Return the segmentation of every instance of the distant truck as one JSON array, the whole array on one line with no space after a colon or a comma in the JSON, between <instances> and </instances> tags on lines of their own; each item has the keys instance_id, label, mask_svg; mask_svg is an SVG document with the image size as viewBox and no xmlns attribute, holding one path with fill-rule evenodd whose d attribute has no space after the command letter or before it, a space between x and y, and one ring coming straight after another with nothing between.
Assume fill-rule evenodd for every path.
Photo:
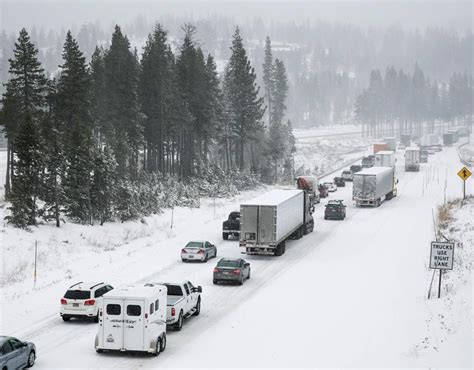
<instances>
[{"instance_id":1,"label":"distant truck","mask_svg":"<svg viewBox=\"0 0 474 370\"><path fill-rule=\"evenodd\" d=\"M452 146L453 144L453 134L451 133L447 133L443 134L443 145L446 146Z\"/></svg>"},{"instance_id":2,"label":"distant truck","mask_svg":"<svg viewBox=\"0 0 474 370\"><path fill-rule=\"evenodd\" d=\"M405 151L405 171L419 171L420 167L420 148L416 147L408 147Z\"/></svg>"},{"instance_id":3,"label":"distant truck","mask_svg":"<svg viewBox=\"0 0 474 370\"><path fill-rule=\"evenodd\" d=\"M451 133L453 138L452 137L452 142L454 143L458 142L459 138L459 134L457 129L451 129L453 130L449 130L448 133Z\"/></svg>"},{"instance_id":4,"label":"distant truck","mask_svg":"<svg viewBox=\"0 0 474 370\"><path fill-rule=\"evenodd\" d=\"M136 284L119 287L103 295L99 312L99 324L95 342L95 348L98 353L105 351L138 352L144 352L157 355L166 349L166 324L167 290L166 286L157 284Z\"/></svg>"},{"instance_id":5,"label":"distant truck","mask_svg":"<svg viewBox=\"0 0 474 370\"><path fill-rule=\"evenodd\" d=\"M395 167L395 153L392 151L379 151L375 156L375 166L378 167Z\"/></svg>"},{"instance_id":6,"label":"distant truck","mask_svg":"<svg viewBox=\"0 0 474 370\"><path fill-rule=\"evenodd\" d=\"M378 142L373 144L373 151L374 155L380 151L386 151L388 150L388 146L387 143L383 142Z\"/></svg>"},{"instance_id":7,"label":"distant truck","mask_svg":"<svg viewBox=\"0 0 474 370\"><path fill-rule=\"evenodd\" d=\"M410 147L411 143L411 135L409 134L401 134L400 137L400 142L406 146L404 147Z\"/></svg>"},{"instance_id":8,"label":"distant truck","mask_svg":"<svg viewBox=\"0 0 474 370\"><path fill-rule=\"evenodd\" d=\"M223 222L222 231L222 235L224 240L228 240L229 236L237 237L238 238L240 234L240 212L231 212L229 215L227 220Z\"/></svg>"},{"instance_id":9,"label":"distant truck","mask_svg":"<svg viewBox=\"0 0 474 370\"><path fill-rule=\"evenodd\" d=\"M300 176L296 178L296 188L304 191L309 194L310 207L316 204L320 203L320 192L318 188L318 181L317 177L313 176Z\"/></svg>"},{"instance_id":10,"label":"distant truck","mask_svg":"<svg viewBox=\"0 0 474 370\"><path fill-rule=\"evenodd\" d=\"M397 148L397 144L396 139L395 137L385 137L383 141L387 143L387 146L388 150L393 151L395 152Z\"/></svg>"},{"instance_id":11,"label":"distant truck","mask_svg":"<svg viewBox=\"0 0 474 370\"><path fill-rule=\"evenodd\" d=\"M354 175L353 186L353 199L357 207L358 206L369 206L378 207L385 200L389 200L396 196L397 192L395 174L394 168L390 167L373 167L364 170Z\"/></svg>"},{"instance_id":12,"label":"distant truck","mask_svg":"<svg viewBox=\"0 0 474 370\"><path fill-rule=\"evenodd\" d=\"M240 207L241 221L240 247L242 253L252 255L258 254L263 255L271 255L280 256L285 253L286 244L286 240L291 239L298 239L314 230L314 221L312 215L313 208L310 204L309 195L301 190L289 190L277 189L266 193L252 200L242 203Z\"/></svg>"},{"instance_id":13,"label":"distant truck","mask_svg":"<svg viewBox=\"0 0 474 370\"><path fill-rule=\"evenodd\" d=\"M184 319L193 316L197 316L200 314L201 304L201 299L202 287L200 286L195 287L190 281L185 281L181 283L157 283L167 287L167 307L166 324L173 327L176 330L180 331L182 327Z\"/></svg>"}]
</instances>

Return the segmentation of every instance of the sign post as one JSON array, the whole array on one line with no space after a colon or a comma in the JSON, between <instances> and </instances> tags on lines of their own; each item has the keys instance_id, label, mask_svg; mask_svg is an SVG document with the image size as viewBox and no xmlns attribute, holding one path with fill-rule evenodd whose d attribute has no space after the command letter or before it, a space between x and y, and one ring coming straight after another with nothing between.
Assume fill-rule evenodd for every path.
<instances>
[{"instance_id":1,"label":"sign post","mask_svg":"<svg viewBox=\"0 0 474 370\"><path fill-rule=\"evenodd\" d=\"M443 270L453 270L454 252L454 243L450 242L442 242L435 241L431 242L430 263L430 269L440 269L439 275L438 294L438 298L440 298L441 292L441 288L442 274Z\"/></svg>"},{"instance_id":2,"label":"sign post","mask_svg":"<svg viewBox=\"0 0 474 370\"><path fill-rule=\"evenodd\" d=\"M464 201L466 196L465 193L465 183L468 178L472 175L472 173L468 168L464 166L457 174L463 181L463 199Z\"/></svg>"}]
</instances>

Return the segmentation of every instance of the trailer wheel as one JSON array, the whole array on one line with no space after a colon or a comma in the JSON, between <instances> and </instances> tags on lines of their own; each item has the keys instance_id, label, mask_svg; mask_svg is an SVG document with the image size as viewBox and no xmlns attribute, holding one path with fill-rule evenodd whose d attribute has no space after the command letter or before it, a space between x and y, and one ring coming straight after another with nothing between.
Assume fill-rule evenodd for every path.
<instances>
[{"instance_id":1,"label":"trailer wheel","mask_svg":"<svg viewBox=\"0 0 474 370\"><path fill-rule=\"evenodd\" d=\"M103 349L101 349L97 348L96 351L98 353L103 353Z\"/></svg>"},{"instance_id":2,"label":"trailer wheel","mask_svg":"<svg viewBox=\"0 0 474 370\"><path fill-rule=\"evenodd\" d=\"M166 348L167 341L166 334L163 334L163 336L161 342L161 352L164 352Z\"/></svg>"},{"instance_id":3,"label":"trailer wheel","mask_svg":"<svg viewBox=\"0 0 474 370\"><path fill-rule=\"evenodd\" d=\"M228 236L229 237L228 233L223 233L222 235L224 240L228 240Z\"/></svg>"},{"instance_id":4,"label":"trailer wheel","mask_svg":"<svg viewBox=\"0 0 474 370\"><path fill-rule=\"evenodd\" d=\"M154 355L153 353L154 356L159 356L159 355L161 351L162 342L161 338L158 338L156 343Z\"/></svg>"}]
</instances>

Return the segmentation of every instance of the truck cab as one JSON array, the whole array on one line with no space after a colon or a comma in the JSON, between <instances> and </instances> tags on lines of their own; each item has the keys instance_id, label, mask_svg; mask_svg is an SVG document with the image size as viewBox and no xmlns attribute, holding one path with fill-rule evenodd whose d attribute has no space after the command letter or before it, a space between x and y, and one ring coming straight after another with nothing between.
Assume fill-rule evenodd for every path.
<instances>
[{"instance_id":1,"label":"truck cab","mask_svg":"<svg viewBox=\"0 0 474 370\"><path fill-rule=\"evenodd\" d=\"M236 237L238 238L240 234L240 212L236 211L230 213L227 220L223 222L222 233L222 234L224 240L228 240L229 236Z\"/></svg>"}]
</instances>

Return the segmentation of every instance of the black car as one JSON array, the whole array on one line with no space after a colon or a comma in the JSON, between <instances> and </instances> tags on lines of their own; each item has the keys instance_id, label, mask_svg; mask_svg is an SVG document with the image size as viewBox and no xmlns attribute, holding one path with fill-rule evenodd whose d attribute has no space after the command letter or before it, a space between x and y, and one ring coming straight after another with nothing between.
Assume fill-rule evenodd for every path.
<instances>
[{"instance_id":1,"label":"black car","mask_svg":"<svg viewBox=\"0 0 474 370\"><path fill-rule=\"evenodd\" d=\"M241 258L234 259L222 258L217 264L213 272L213 283L217 284L221 282L235 282L242 285L246 279L250 279L250 264Z\"/></svg>"},{"instance_id":2,"label":"black car","mask_svg":"<svg viewBox=\"0 0 474 370\"><path fill-rule=\"evenodd\" d=\"M335 177L334 180L335 185L338 187L345 187L345 179L342 177Z\"/></svg>"},{"instance_id":3,"label":"black car","mask_svg":"<svg viewBox=\"0 0 474 370\"><path fill-rule=\"evenodd\" d=\"M374 166L375 162L375 157L372 155L368 155L370 156L363 157L362 160L362 167L365 168L370 168Z\"/></svg>"},{"instance_id":4,"label":"black car","mask_svg":"<svg viewBox=\"0 0 474 370\"><path fill-rule=\"evenodd\" d=\"M341 220L345 219L346 215L346 206L344 205L342 200L332 200L327 203L325 210L325 214L324 216L325 220L332 219L337 219Z\"/></svg>"},{"instance_id":5,"label":"black car","mask_svg":"<svg viewBox=\"0 0 474 370\"><path fill-rule=\"evenodd\" d=\"M224 221L223 224L223 228L222 235L224 240L228 240L229 236L237 237L238 238L240 234L240 212L231 212L229 215L228 220Z\"/></svg>"},{"instance_id":6,"label":"black car","mask_svg":"<svg viewBox=\"0 0 474 370\"><path fill-rule=\"evenodd\" d=\"M353 174L361 171L362 170L362 166L360 165L354 165L350 166L350 169Z\"/></svg>"}]
</instances>

